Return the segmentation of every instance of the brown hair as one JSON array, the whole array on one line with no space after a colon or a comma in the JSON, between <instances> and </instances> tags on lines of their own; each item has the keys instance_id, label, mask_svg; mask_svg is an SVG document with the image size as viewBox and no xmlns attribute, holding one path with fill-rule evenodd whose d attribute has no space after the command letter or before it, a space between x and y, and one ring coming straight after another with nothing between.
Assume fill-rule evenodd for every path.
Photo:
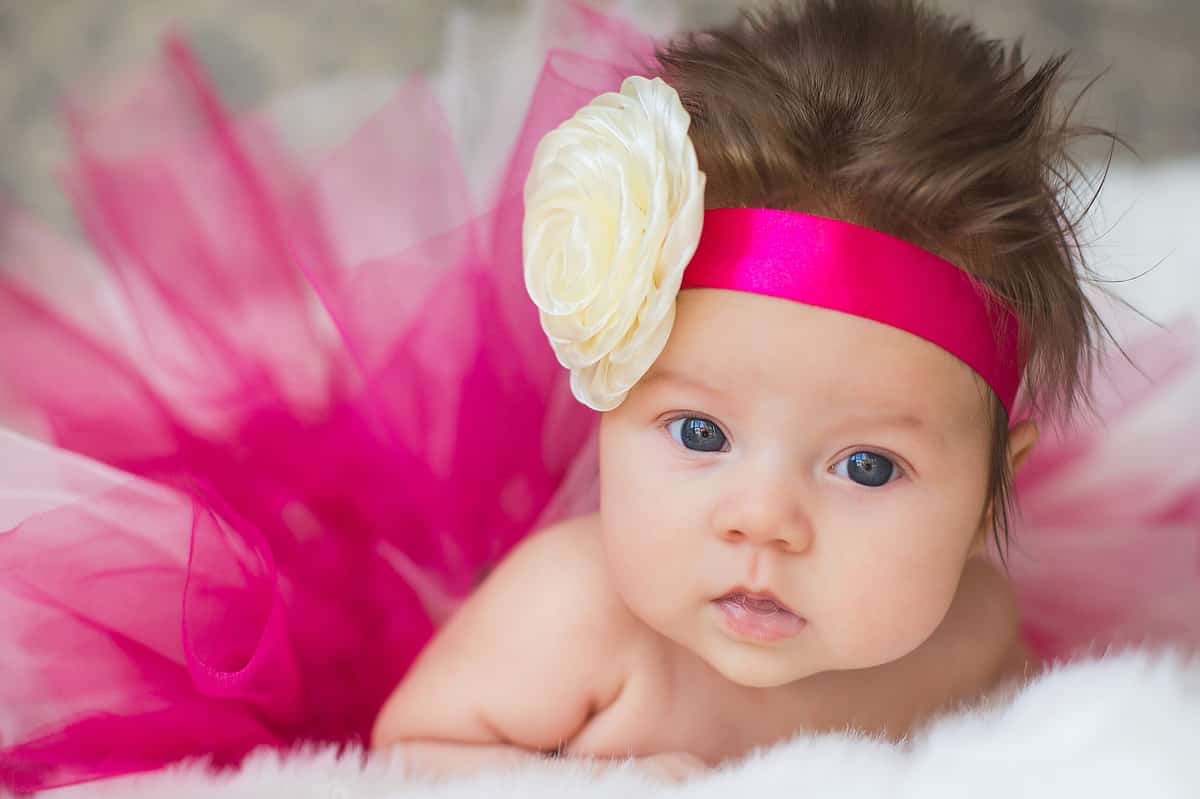
<instances>
[{"instance_id":1,"label":"brown hair","mask_svg":"<svg viewBox=\"0 0 1200 799\"><path fill-rule=\"evenodd\" d=\"M658 73L677 90L692 119L690 133L707 180L706 205L782 208L829 216L884 231L924 247L975 275L1014 310L1022 326L1022 347L1028 358L1023 389L1034 410L1067 413L1086 400L1103 324L1082 288L1094 278L1081 256L1076 227L1096 195L1071 219L1065 202L1085 177L1066 145L1092 133L1124 145L1112 132L1067 123L1086 86L1060 119L1053 106L1067 54L1057 55L1029 75L1017 41L1007 50L1003 42L985 39L977 29L911 0L812 0L779 5L767 11L745 12L730 26L692 33L664 44L657 52ZM993 394L993 429L989 489L993 536L1003 558L1007 549L1012 476L1008 464L1008 417Z\"/></svg>"}]
</instances>

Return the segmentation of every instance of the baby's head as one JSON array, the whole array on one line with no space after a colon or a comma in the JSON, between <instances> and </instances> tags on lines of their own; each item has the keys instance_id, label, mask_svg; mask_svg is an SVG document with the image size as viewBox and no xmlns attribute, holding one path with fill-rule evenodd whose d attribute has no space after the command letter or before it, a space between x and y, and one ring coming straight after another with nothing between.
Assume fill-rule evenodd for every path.
<instances>
[{"instance_id":1,"label":"baby's head","mask_svg":"<svg viewBox=\"0 0 1200 799\"><path fill-rule=\"evenodd\" d=\"M1011 397L1000 397L980 371L925 337L858 315L746 290L688 287L685 279L664 346L645 364L636 362L661 332L661 300L651 288L637 319L647 330L628 332L606 374L629 377L601 423L601 514L605 548L619 593L648 625L695 652L732 680L749 685L779 685L825 670L871 667L904 656L925 640L945 617L966 561L987 539L1006 540L1010 476L1038 438L1033 421L1010 424ZM1074 165L1064 148L1080 132L1057 120L1053 107L1061 57L1028 76L1018 56L968 26L905 2L854 1L793 5L669 43L658 52L662 79L678 93L688 114L705 207L779 209L848 222L902 239L973 275L1011 316L984 320L1000 331L1004 318L1016 320L1024 394L1033 409L1067 409L1086 393L1098 320L1081 286L1085 276L1071 220L1061 203ZM676 219L689 219L692 187L678 178L669 191ZM943 309L948 316L985 317L981 304ZM669 134L662 146L667 160L688 161ZM675 297L667 270L659 268L652 283ZM551 320L546 327L557 346L564 328ZM668 229L658 250L679 249ZM559 358L576 369L588 350L566 357ZM619 243L605 252L618 271ZM621 227L626 206L604 225Z\"/></svg>"}]
</instances>

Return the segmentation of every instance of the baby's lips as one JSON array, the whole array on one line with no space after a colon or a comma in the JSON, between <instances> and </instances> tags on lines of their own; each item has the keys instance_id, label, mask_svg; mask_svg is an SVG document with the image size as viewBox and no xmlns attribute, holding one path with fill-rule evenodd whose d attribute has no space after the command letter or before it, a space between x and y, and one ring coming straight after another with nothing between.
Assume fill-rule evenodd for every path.
<instances>
[{"instance_id":1,"label":"baby's lips","mask_svg":"<svg viewBox=\"0 0 1200 799\"><path fill-rule=\"evenodd\" d=\"M714 603L720 614L725 626L739 638L764 643L771 643L791 638L799 634L807 625L807 621L769 596L732 592L717 599Z\"/></svg>"},{"instance_id":2,"label":"baby's lips","mask_svg":"<svg viewBox=\"0 0 1200 799\"><path fill-rule=\"evenodd\" d=\"M716 599L717 602L727 602L738 606L751 613L760 614L767 614L779 612L786 613L799 617L798 613L785 604L769 591L751 591L737 586Z\"/></svg>"}]
</instances>

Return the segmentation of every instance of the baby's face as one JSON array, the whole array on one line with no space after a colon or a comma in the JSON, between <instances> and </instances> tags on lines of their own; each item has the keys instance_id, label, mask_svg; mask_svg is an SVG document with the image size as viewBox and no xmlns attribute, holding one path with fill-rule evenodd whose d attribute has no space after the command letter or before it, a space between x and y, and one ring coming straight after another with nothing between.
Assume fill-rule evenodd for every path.
<instances>
[{"instance_id":1,"label":"baby's face","mask_svg":"<svg viewBox=\"0 0 1200 799\"><path fill-rule=\"evenodd\" d=\"M955 357L913 335L861 318L769 297L721 290L689 290L680 293L674 330L664 353L618 409L604 415L601 431L601 511L606 554L618 590L631 609L651 627L701 656L730 680L753 687L781 685L822 671L871 667L904 656L928 638L946 614L977 535L984 529L991 418L983 382Z\"/></svg>"}]
</instances>

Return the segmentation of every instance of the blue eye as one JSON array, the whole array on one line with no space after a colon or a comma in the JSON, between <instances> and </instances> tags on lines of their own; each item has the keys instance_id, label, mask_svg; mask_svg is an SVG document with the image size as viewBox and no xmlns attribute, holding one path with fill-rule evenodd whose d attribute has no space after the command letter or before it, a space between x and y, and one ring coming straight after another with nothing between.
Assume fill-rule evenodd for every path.
<instances>
[{"instance_id":1,"label":"blue eye","mask_svg":"<svg viewBox=\"0 0 1200 799\"><path fill-rule=\"evenodd\" d=\"M712 421L698 417L685 417L672 421L668 426L668 430L674 439L690 450L705 452L720 452L726 447L727 441L726 437L719 427Z\"/></svg>"},{"instance_id":2,"label":"blue eye","mask_svg":"<svg viewBox=\"0 0 1200 799\"><path fill-rule=\"evenodd\" d=\"M879 487L891 481L894 477L898 477L900 473L891 460L880 454L868 451L858 451L837 463L835 473L866 487Z\"/></svg>"}]
</instances>

